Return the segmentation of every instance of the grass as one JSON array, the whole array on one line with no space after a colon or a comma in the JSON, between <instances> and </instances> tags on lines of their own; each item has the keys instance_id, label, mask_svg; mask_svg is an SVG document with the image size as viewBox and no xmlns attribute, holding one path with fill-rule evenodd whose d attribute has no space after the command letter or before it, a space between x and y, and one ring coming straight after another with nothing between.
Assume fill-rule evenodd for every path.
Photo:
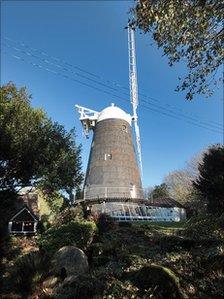
<instances>
[{"instance_id":1,"label":"grass","mask_svg":"<svg viewBox=\"0 0 224 299\"><path fill-rule=\"evenodd\" d=\"M156 222L145 221L141 222L135 222L131 225L134 227L140 227L144 226L150 228L150 227L155 229L158 230L163 231L168 233L170 230L170 232L174 232L176 230L182 230L185 228L186 222Z\"/></svg>"}]
</instances>

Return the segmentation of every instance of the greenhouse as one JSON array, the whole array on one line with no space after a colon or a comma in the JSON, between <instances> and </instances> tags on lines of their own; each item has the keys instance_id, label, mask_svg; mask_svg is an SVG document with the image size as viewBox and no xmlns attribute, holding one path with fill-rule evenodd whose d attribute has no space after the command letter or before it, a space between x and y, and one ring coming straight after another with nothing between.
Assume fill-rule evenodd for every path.
<instances>
[{"instance_id":1,"label":"greenhouse","mask_svg":"<svg viewBox=\"0 0 224 299\"><path fill-rule=\"evenodd\" d=\"M91 214L96 215L104 213L109 215L113 218L118 221L177 221L177 222L185 219L186 217L185 213L185 209L181 207L160 207L142 203L126 202L105 202L101 203L92 205L91 210Z\"/></svg>"}]
</instances>

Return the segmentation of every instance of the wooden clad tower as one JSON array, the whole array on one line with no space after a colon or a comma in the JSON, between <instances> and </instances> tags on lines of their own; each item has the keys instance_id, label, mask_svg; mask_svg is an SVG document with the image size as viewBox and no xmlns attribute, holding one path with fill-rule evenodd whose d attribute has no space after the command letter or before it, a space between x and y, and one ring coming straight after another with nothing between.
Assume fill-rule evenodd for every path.
<instances>
[{"instance_id":1,"label":"wooden clad tower","mask_svg":"<svg viewBox=\"0 0 224 299\"><path fill-rule=\"evenodd\" d=\"M93 137L84 185L84 199L88 200L100 198L126 198L141 199L143 198L143 194L140 174L135 154L133 141L131 123L132 119L131 116L118 107L113 104L111 106L106 108L99 113L94 111L96 116L87 116L87 108L84 115L79 111L81 115L80 119L84 128L91 129L93 130ZM76 106L80 109L84 107Z\"/></svg>"}]
</instances>

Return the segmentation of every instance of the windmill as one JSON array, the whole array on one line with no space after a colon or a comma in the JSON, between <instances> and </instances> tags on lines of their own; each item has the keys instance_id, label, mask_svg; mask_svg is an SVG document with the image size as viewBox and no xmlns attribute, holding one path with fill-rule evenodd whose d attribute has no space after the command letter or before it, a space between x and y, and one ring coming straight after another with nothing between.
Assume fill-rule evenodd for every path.
<instances>
[{"instance_id":1,"label":"windmill","mask_svg":"<svg viewBox=\"0 0 224 299\"><path fill-rule=\"evenodd\" d=\"M99 112L76 104L76 108L80 114L80 120L82 124L84 135L88 138L90 131L93 131L93 136L87 169L84 184L84 200L93 200L98 198L111 199L117 198L122 199L126 198L139 199L143 199L143 193L141 179L142 168L141 149L140 136L137 113L138 101L137 76L135 51L134 28L129 24L128 29L129 68L129 73L130 95L131 101L133 108L133 114L132 116L113 104ZM132 123L134 124L136 141L137 158L135 154L132 130Z\"/></svg>"}]
</instances>

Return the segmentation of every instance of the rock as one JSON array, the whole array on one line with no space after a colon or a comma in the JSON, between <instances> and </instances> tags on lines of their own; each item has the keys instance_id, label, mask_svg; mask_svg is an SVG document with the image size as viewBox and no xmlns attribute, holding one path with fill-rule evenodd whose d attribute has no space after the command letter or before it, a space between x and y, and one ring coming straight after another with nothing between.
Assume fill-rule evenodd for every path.
<instances>
[{"instance_id":1,"label":"rock","mask_svg":"<svg viewBox=\"0 0 224 299\"><path fill-rule=\"evenodd\" d=\"M56 285L59 280L58 277L52 276L49 277L45 280L44 280L42 284L44 288L52 288Z\"/></svg>"},{"instance_id":2,"label":"rock","mask_svg":"<svg viewBox=\"0 0 224 299\"><path fill-rule=\"evenodd\" d=\"M183 296L180 289L179 280L171 270L165 267L158 265L151 264L151 265L146 266L142 267L139 271L138 270L134 277L134 283L139 289L143 291L149 289L150 291L155 288L155 291L154 295L158 293L159 298L180 299L184 298L183 297Z\"/></svg>"},{"instance_id":3,"label":"rock","mask_svg":"<svg viewBox=\"0 0 224 299\"><path fill-rule=\"evenodd\" d=\"M80 249L74 246L66 246L61 248L57 251L53 257L52 262L53 269L52 269L54 274L60 276L63 281L66 277L73 276L78 276L83 274L87 272L88 270L88 262L87 257L84 252Z\"/></svg>"}]
</instances>

